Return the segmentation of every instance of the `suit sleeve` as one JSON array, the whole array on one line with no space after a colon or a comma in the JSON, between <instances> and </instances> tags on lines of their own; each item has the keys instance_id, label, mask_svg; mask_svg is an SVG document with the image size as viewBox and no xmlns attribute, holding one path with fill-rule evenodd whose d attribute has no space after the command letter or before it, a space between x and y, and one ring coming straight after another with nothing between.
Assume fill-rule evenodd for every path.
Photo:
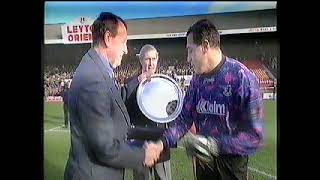
<instances>
[{"instance_id":1,"label":"suit sleeve","mask_svg":"<svg viewBox=\"0 0 320 180\"><path fill-rule=\"evenodd\" d=\"M79 94L78 104L78 108L80 116L80 123L83 130L86 141L90 150L94 155L98 161L112 167L119 168L129 168L138 169L142 168L143 163L145 154L144 149L132 147L120 140L114 137L114 135L117 130L113 122L116 121L113 117L115 109L117 106L113 100L111 95L106 92L105 87L106 86L102 81L97 83L92 83L82 88Z\"/></svg>"}]
</instances>

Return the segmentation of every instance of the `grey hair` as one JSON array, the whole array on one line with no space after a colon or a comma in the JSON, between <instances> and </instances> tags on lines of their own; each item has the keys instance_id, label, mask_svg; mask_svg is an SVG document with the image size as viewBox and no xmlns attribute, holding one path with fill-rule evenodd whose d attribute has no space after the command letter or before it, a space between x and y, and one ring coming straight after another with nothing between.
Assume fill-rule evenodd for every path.
<instances>
[{"instance_id":1,"label":"grey hair","mask_svg":"<svg viewBox=\"0 0 320 180\"><path fill-rule=\"evenodd\" d=\"M140 51L139 56L139 60L142 60L145 54L150 51L154 51L153 50L157 52L158 55L158 52L156 48L152 45L148 44L147 44L143 46Z\"/></svg>"}]
</instances>

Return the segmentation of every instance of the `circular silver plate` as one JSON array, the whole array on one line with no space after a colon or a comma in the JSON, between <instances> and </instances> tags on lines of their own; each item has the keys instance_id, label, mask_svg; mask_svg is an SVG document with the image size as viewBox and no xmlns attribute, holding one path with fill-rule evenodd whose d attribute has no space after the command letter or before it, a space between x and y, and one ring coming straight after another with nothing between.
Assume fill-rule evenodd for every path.
<instances>
[{"instance_id":1,"label":"circular silver plate","mask_svg":"<svg viewBox=\"0 0 320 180\"><path fill-rule=\"evenodd\" d=\"M183 95L182 91L176 81L170 77L166 75L160 74L155 74L151 76L151 80L149 81L146 80L140 83L137 90L137 101L140 109L145 116L151 120L158 123L167 123L172 121L177 118L180 113L182 109L183 103Z\"/></svg>"}]
</instances>

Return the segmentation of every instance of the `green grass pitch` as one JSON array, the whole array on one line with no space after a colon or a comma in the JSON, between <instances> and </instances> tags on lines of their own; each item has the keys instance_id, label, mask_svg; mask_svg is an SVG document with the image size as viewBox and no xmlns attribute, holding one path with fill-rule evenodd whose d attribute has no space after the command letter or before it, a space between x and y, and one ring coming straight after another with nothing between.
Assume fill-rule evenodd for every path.
<instances>
[{"instance_id":1,"label":"green grass pitch","mask_svg":"<svg viewBox=\"0 0 320 180\"><path fill-rule=\"evenodd\" d=\"M44 180L63 180L63 174L69 151L70 143L70 138L69 131L63 127L63 108L61 103L44 103L44 133L43 131L44 139ZM249 179L260 180L271 179L275 179L277 170L276 165L276 148L277 136L276 134L277 130L276 105L276 101L272 100L265 100L264 103L265 125L265 132L266 136L265 141L265 146L255 155L249 158ZM183 148L178 148L173 150L172 148L171 165L172 176L173 180L193 180L193 173L191 159L187 157ZM127 180L132 180L132 170L127 170L125 178Z\"/></svg>"}]
</instances>

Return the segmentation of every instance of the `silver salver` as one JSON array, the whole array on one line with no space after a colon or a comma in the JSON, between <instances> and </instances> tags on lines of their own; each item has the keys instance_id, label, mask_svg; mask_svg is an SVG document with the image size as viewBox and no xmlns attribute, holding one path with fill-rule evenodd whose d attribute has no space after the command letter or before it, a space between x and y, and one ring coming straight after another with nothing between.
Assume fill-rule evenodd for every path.
<instances>
[{"instance_id":1,"label":"silver salver","mask_svg":"<svg viewBox=\"0 0 320 180\"><path fill-rule=\"evenodd\" d=\"M183 103L183 94L181 89L175 80L168 76L163 74L155 74L151 76L150 81L146 80L141 82L140 83L137 90L137 102L140 109L145 116L149 119L155 122L160 123L167 123L172 121L177 118L180 113L182 109Z\"/></svg>"}]
</instances>

